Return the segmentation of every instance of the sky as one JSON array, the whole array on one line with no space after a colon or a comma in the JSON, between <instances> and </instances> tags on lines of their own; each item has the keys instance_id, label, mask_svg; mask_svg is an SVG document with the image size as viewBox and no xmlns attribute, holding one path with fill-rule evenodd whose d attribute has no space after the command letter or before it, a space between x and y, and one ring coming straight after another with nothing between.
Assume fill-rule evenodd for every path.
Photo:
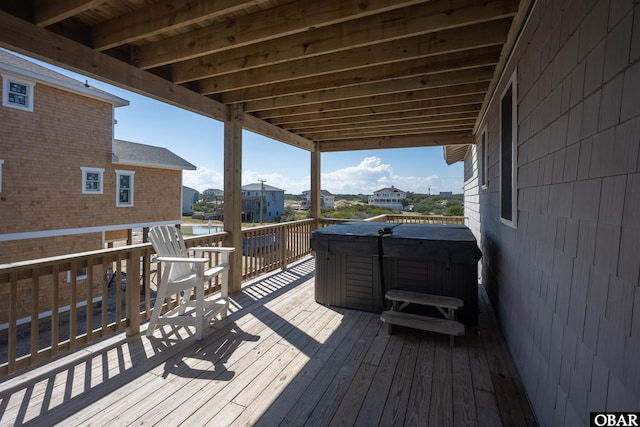
<instances>
[{"instance_id":1,"label":"sky","mask_svg":"<svg viewBox=\"0 0 640 427\"><path fill-rule=\"evenodd\" d=\"M209 188L223 189L223 123L77 74L38 61L34 61L102 90L129 101L129 106L115 108L116 121L114 138L166 148L196 166L196 171L183 171L183 184L201 192ZM370 194L382 188L393 186L401 190L427 194L436 194L449 191L458 194L463 192L463 164L459 162L453 165L446 165L442 147L391 149L321 153L321 188L335 194ZM242 154L242 185L249 184L264 180L266 184L282 189L288 194L300 194L310 188L310 167L311 157L309 152L244 130Z\"/></svg>"}]
</instances>

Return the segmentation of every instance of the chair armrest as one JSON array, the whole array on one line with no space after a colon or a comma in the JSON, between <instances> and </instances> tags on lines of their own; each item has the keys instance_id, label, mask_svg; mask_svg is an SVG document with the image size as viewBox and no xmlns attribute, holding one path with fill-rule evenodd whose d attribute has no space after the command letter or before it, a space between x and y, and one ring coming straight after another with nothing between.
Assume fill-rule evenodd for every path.
<instances>
[{"instance_id":1,"label":"chair armrest","mask_svg":"<svg viewBox=\"0 0 640 427\"><path fill-rule=\"evenodd\" d=\"M187 249L190 251L194 251L213 252L226 253L230 253L235 251L235 247L194 247Z\"/></svg>"},{"instance_id":2,"label":"chair armrest","mask_svg":"<svg viewBox=\"0 0 640 427\"><path fill-rule=\"evenodd\" d=\"M155 262L176 263L194 263L199 264L199 263L203 264L209 262L209 258L195 258L173 257L155 257L151 260Z\"/></svg>"}]
</instances>

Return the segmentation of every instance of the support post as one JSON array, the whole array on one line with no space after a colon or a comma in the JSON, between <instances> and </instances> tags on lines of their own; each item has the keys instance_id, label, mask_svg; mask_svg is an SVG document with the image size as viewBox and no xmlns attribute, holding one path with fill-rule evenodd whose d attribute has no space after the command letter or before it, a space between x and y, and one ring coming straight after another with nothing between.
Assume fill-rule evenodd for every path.
<instances>
[{"instance_id":1,"label":"support post","mask_svg":"<svg viewBox=\"0 0 640 427\"><path fill-rule=\"evenodd\" d=\"M230 108L230 118L224 125L224 200L223 227L227 235L224 245L236 248L234 252L230 254L229 292L233 293L241 291L242 269L242 236L241 232L242 220L242 190L241 186L242 152L243 106L239 104Z\"/></svg>"},{"instance_id":2,"label":"support post","mask_svg":"<svg viewBox=\"0 0 640 427\"><path fill-rule=\"evenodd\" d=\"M313 229L319 229L319 221L321 213L321 196L320 191L321 191L320 152L320 143L316 141L314 150L311 154L311 177L310 208L312 217L314 220Z\"/></svg>"}]
</instances>

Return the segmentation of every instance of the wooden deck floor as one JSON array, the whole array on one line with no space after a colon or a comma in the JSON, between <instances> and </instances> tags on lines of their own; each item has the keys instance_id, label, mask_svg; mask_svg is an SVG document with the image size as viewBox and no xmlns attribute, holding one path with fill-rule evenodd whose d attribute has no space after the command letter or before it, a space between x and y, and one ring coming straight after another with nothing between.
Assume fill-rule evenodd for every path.
<instances>
[{"instance_id":1,"label":"wooden deck floor","mask_svg":"<svg viewBox=\"0 0 640 427\"><path fill-rule=\"evenodd\" d=\"M254 283L232 298L233 314L206 331L204 341L196 342L187 328L156 330L154 338L118 336L69 356L0 383L0 425L160 425L213 426L246 425L274 426L278 425L445 426L475 425L480 426L535 425L535 421L489 306L480 291L481 314L478 329L469 331L450 348L448 336L404 329L391 336L376 314L322 306L314 302L314 264L311 258L283 272Z\"/></svg>"}]
</instances>

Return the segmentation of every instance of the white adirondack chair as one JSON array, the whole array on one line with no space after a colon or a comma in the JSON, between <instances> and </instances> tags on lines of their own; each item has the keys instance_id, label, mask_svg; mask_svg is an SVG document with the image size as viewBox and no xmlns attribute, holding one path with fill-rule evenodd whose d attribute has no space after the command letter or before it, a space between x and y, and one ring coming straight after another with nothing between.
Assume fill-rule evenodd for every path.
<instances>
[{"instance_id":1,"label":"white adirondack chair","mask_svg":"<svg viewBox=\"0 0 640 427\"><path fill-rule=\"evenodd\" d=\"M236 249L228 247L201 247L186 249L180 229L173 226L154 226L149 233L149 238L158 256L153 260L163 264L162 276L146 335L151 337L157 324L166 324L182 326L195 326L195 339L201 340L204 329L212 319L219 314L222 318L226 317L228 309L228 283L229 255ZM204 294L205 282L219 275L221 276L221 297L214 300L205 298ZM180 305L162 314L161 312L165 299L171 299L174 294L182 293ZM204 269L209 259L202 256L206 252L220 252L220 264ZM190 251L194 252L194 257L189 257ZM195 294L195 299L190 298Z\"/></svg>"}]
</instances>

